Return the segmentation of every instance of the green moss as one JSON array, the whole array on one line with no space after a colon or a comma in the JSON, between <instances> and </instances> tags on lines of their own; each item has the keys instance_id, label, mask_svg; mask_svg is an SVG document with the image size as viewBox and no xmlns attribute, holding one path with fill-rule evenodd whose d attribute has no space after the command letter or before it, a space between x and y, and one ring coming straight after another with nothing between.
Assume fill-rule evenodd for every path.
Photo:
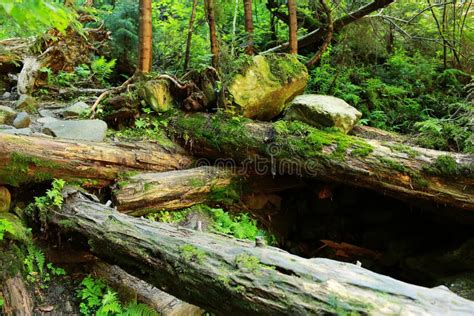
<instances>
[{"instance_id":1,"label":"green moss","mask_svg":"<svg viewBox=\"0 0 474 316\"><path fill-rule=\"evenodd\" d=\"M226 186L216 186L212 187L210 192L208 196L208 200L214 202L219 202L230 205L230 204L234 204L240 200L242 190L238 182L233 182Z\"/></svg>"},{"instance_id":2,"label":"green moss","mask_svg":"<svg viewBox=\"0 0 474 316\"><path fill-rule=\"evenodd\" d=\"M237 255L235 259L235 262L237 266L241 269L247 270L251 272L258 272L262 269L273 269L275 268L261 263L259 259L257 257L250 255L246 253L242 253L238 255Z\"/></svg>"},{"instance_id":3,"label":"green moss","mask_svg":"<svg viewBox=\"0 0 474 316\"><path fill-rule=\"evenodd\" d=\"M188 244L187 244L180 247L180 255L182 259L186 262L191 262L202 263L203 260L205 256L205 253L201 250L200 250L193 246Z\"/></svg>"},{"instance_id":4,"label":"green moss","mask_svg":"<svg viewBox=\"0 0 474 316\"><path fill-rule=\"evenodd\" d=\"M145 183L143 187L143 188L145 192L150 190L152 186L150 183Z\"/></svg>"},{"instance_id":5,"label":"green moss","mask_svg":"<svg viewBox=\"0 0 474 316\"><path fill-rule=\"evenodd\" d=\"M420 154L418 151L414 150L410 147L402 144L386 144L391 150L393 152L399 152L407 154L410 158L414 158L420 155Z\"/></svg>"},{"instance_id":6,"label":"green moss","mask_svg":"<svg viewBox=\"0 0 474 316\"><path fill-rule=\"evenodd\" d=\"M441 155L430 165L424 166L424 170L428 173L433 175L450 177L451 176L455 176L461 174L464 168L458 165L454 158L448 155Z\"/></svg>"},{"instance_id":7,"label":"green moss","mask_svg":"<svg viewBox=\"0 0 474 316\"><path fill-rule=\"evenodd\" d=\"M279 54L269 54L265 56L270 66L271 64L270 70L276 81L285 84L296 77L301 75L307 72L307 68L298 59L296 55L288 54L283 55Z\"/></svg>"},{"instance_id":8,"label":"green moss","mask_svg":"<svg viewBox=\"0 0 474 316\"><path fill-rule=\"evenodd\" d=\"M77 224L71 220L65 219L63 219L58 222L59 226L60 226L66 229L72 229L78 226L77 225Z\"/></svg>"},{"instance_id":9,"label":"green moss","mask_svg":"<svg viewBox=\"0 0 474 316\"><path fill-rule=\"evenodd\" d=\"M204 179L200 178L194 178L196 179L191 179L188 181L189 185L195 188L198 188L203 186L207 183L206 182Z\"/></svg>"},{"instance_id":10,"label":"green moss","mask_svg":"<svg viewBox=\"0 0 474 316\"><path fill-rule=\"evenodd\" d=\"M31 176L37 181L44 181L53 179L53 176L47 172L38 171L31 175L29 173L30 167L51 169L60 168L59 164L33 156L27 155L22 153L14 152L10 155L10 162L4 169L0 171L0 175L1 183L14 186L18 186L23 183L31 181Z\"/></svg>"},{"instance_id":11,"label":"green moss","mask_svg":"<svg viewBox=\"0 0 474 316\"><path fill-rule=\"evenodd\" d=\"M407 173L407 169L401 164L392 159L385 157L378 157L379 161L385 166L401 173Z\"/></svg>"}]
</instances>

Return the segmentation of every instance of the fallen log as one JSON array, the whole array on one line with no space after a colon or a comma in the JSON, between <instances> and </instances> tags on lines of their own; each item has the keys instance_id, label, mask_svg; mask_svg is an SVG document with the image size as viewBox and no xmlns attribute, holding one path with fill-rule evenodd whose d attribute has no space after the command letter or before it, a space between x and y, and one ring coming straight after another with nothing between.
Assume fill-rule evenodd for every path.
<instances>
[{"instance_id":1,"label":"fallen log","mask_svg":"<svg viewBox=\"0 0 474 316\"><path fill-rule=\"evenodd\" d=\"M300 179L293 177L282 177L278 178L250 175L244 173L240 174L235 170L223 167L204 166L196 168L158 173L145 173L132 176L125 181L119 182L113 191L115 205L120 212L135 216L140 216L161 210L179 210L201 203L232 205L236 204L244 209L250 208L240 202L247 200L247 194L274 193L304 185Z\"/></svg>"},{"instance_id":2,"label":"fallen log","mask_svg":"<svg viewBox=\"0 0 474 316\"><path fill-rule=\"evenodd\" d=\"M130 172L145 171L164 171L182 169L190 166L194 162L179 146L167 147L152 142L122 143L95 143L83 141L75 141L43 137L16 136L5 134L0 134L0 184L18 186L26 183L39 182L56 178L62 178L69 181L80 181L94 187L102 187L112 182L116 179L126 177Z\"/></svg>"},{"instance_id":3,"label":"fallen log","mask_svg":"<svg viewBox=\"0 0 474 316\"><path fill-rule=\"evenodd\" d=\"M397 142L370 140L334 132L316 129L300 122L278 121L274 123L256 122L244 119L235 120L219 115L210 115L198 113L185 116L178 116L172 119L170 132L177 138L181 140L193 154L211 159L222 158L233 159L235 163L248 170L253 168L257 174L289 174L315 178L367 188L401 199L423 200L467 210L474 210L474 156L469 154L450 153L408 146Z\"/></svg>"},{"instance_id":4,"label":"fallen log","mask_svg":"<svg viewBox=\"0 0 474 316\"><path fill-rule=\"evenodd\" d=\"M126 272L118 266L112 266L103 262L97 262L92 266L91 271L93 276L104 281L110 286L117 290L119 294L126 292L134 300L147 305L153 308L161 315L167 316L180 315L198 316L203 314L204 310L194 305L189 304L178 299L166 293L131 275Z\"/></svg>"},{"instance_id":5,"label":"fallen log","mask_svg":"<svg viewBox=\"0 0 474 316\"><path fill-rule=\"evenodd\" d=\"M122 214L111 208L94 202L92 198L67 188L64 192L64 203L61 209L50 209L48 220L65 230L86 236L96 255L114 264L118 264L129 273L183 300L220 314L235 314L306 315L341 312L355 312L374 315L387 314L412 315L443 315L447 314L470 315L474 307L474 302L458 297L444 287L431 289L408 284L367 270L352 264L323 259L304 259L272 247L261 246L257 247L251 242L239 240L226 236L206 233L132 217Z\"/></svg>"},{"instance_id":6,"label":"fallen log","mask_svg":"<svg viewBox=\"0 0 474 316\"><path fill-rule=\"evenodd\" d=\"M3 282L2 289L4 300L4 305L3 307L5 315L10 316L18 315L27 316L33 315L33 310L34 306L33 301L20 274L17 274L16 276L9 278ZM2 310L0 306L0 314Z\"/></svg>"}]
</instances>

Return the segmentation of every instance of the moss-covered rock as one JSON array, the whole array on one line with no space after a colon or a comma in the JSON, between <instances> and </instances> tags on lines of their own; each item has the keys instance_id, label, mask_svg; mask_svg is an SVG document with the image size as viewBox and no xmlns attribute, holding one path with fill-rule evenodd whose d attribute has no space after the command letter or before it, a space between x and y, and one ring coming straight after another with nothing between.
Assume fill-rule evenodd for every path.
<instances>
[{"instance_id":1,"label":"moss-covered rock","mask_svg":"<svg viewBox=\"0 0 474 316\"><path fill-rule=\"evenodd\" d=\"M285 114L285 119L292 120L298 120L318 128L335 127L347 134L356 124L362 115L358 110L348 104L344 100L331 96L309 94L296 97L287 108Z\"/></svg>"},{"instance_id":2,"label":"moss-covered rock","mask_svg":"<svg viewBox=\"0 0 474 316\"><path fill-rule=\"evenodd\" d=\"M13 122L16 116L16 112L10 108L6 106L0 106L0 124L4 124L11 125Z\"/></svg>"},{"instance_id":3,"label":"moss-covered rock","mask_svg":"<svg viewBox=\"0 0 474 316\"><path fill-rule=\"evenodd\" d=\"M4 212L8 212L10 208L11 202L11 196L9 191L6 187L0 186L0 213Z\"/></svg>"},{"instance_id":4,"label":"moss-covered rock","mask_svg":"<svg viewBox=\"0 0 474 316\"><path fill-rule=\"evenodd\" d=\"M302 93L306 86L308 78L308 73L306 67L298 61L297 57L293 55L260 55L254 57L251 62L244 65L240 72L233 77L228 86L229 95L232 100L232 105L238 113L249 118L261 120L270 120L282 112L288 102L292 100L295 96Z\"/></svg>"},{"instance_id":5,"label":"moss-covered rock","mask_svg":"<svg viewBox=\"0 0 474 316\"><path fill-rule=\"evenodd\" d=\"M140 95L150 107L154 110L159 113L166 112L172 108L173 104L173 98L171 94L170 89L169 82L166 80L150 80L143 85L140 90Z\"/></svg>"}]
</instances>

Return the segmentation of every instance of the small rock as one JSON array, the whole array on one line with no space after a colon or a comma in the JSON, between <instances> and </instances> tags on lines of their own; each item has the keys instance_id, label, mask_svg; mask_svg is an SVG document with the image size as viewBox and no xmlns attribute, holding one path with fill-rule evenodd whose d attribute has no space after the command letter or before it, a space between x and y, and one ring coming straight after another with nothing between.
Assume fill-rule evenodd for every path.
<instances>
[{"instance_id":1,"label":"small rock","mask_svg":"<svg viewBox=\"0 0 474 316\"><path fill-rule=\"evenodd\" d=\"M53 111L46 109L40 109L39 112L40 116L43 117L53 117L54 115Z\"/></svg>"},{"instance_id":2,"label":"small rock","mask_svg":"<svg viewBox=\"0 0 474 316\"><path fill-rule=\"evenodd\" d=\"M0 130L0 133L6 134L17 135L21 135L30 136L32 135L32 131L30 128L26 128L18 129L13 128L11 129Z\"/></svg>"},{"instance_id":3,"label":"small rock","mask_svg":"<svg viewBox=\"0 0 474 316\"><path fill-rule=\"evenodd\" d=\"M59 121L59 120L53 117L46 116L48 117L43 117L36 120L36 122L41 124L45 124L53 122Z\"/></svg>"},{"instance_id":4,"label":"small rock","mask_svg":"<svg viewBox=\"0 0 474 316\"><path fill-rule=\"evenodd\" d=\"M26 95L22 94L24 95L21 95L16 104L16 109L22 111L30 112L35 112L36 110L36 106L37 104L35 98L31 97L33 96Z\"/></svg>"},{"instance_id":5,"label":"small rock","mask_svg":"<svg viewBox=\"0 0 474 316\"><path fill-rule=\"evenodd\" d=\"M88 105L84 102L78 102L74 104L69 106L60 112L64 118L76 117L79 117L81 114L90 109L90 106Z\"/></svg>"},{"instance_id":6,"label":"small rock","mask_svg":"<svg viewBox=\"0 0 474 316\"><path fill-rule=\"evenodd\" d=\"M13 126L17 128L26 128L30 125L31 121L31 119L27 112L21 112L19 113L18 113L14 121L13 122Z\"/></svg>"},{"instance_id":7,"label":"small rock","mask_svg":"<svg viewBox=\"0 0 474 316\"><path fill-rule=\"evenodd\" d=\"M98 120L67 120L69 121L57 120L59 121L49 122L44 125L42 132L46 134L61 138L77 140L96 141L102 141L106 138L107 125L104 121Z\"/></svg>"},{"instance_id":8,"label":"small rock","mask_svg":"<svg viewBox=\"0 0 474 316\"><path fill-rule=\"evenodd\" d=\"M11 202L11 196L9 191L6 187L0 186L0 213L3 212L8 212L10 208Z\"/></svg>"},{"instance_id":9,"label":"small rock","mask_svg":"<svg viewBox=\"0 0 474 316\"><path fill-rule=\"evenodd\" d=\"M362 115L358 110L348 104L343 100L332 96L318 95L313 95L302 95L295 98L288 107L285 112L285 119L290 120L298 120L318 128L335 127L347 134L356 124Z\"/></svg>"},{"instance_id":10,"label":"small rock","mask_svg":"<svg viewBox=\"0 0 474 316\"><path fill-rule=\"evenodd\" d=\"M16 113L14 110L9 107L5 106L0 106L0 124L4 124L11 125L15 119Z\"/></svg>"},{"instance_id":11,"label":"small rock","mask_svg":"<svg viewBox=\"0 0 474 316\"><path fill-rule=\"evenodd\" d=\"M153 80L145 83L140 91L140 94L147 104L152 107L152 109L159 113L166 112L173 106L173 98L170 91L169 82L166 80Z\"/></svg>"},{"instance_id":12,"label":"small rock","mask_svg":"<svg viewBox=\"0 0 474 316\"><path fill-rule=\"evenodd\" d=\"M68 300L67 300L64 305L64 311L65 313L69 313L69 314L74 312L74 310L70 301Z\"/></svg>"},{"instance_id":13,"label":"small rock","mask_svg":"<svg viewBox=\"0 0 474 316\"><path fill-rule=\"evenodd\" d=\"M3 93L3 96L2 94L1 99L5 100L10 98L11 97L11 93L7 91L8 92Z\"/></svg>"}]
</instances>

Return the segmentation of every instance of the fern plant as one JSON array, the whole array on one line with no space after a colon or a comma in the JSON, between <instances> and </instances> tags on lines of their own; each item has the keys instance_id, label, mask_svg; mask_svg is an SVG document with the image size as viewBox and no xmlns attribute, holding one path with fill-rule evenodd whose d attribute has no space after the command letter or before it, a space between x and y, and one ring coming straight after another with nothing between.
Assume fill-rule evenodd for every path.
<instances>
[{"instance_id":1,"label":"fern plant","mask_svg":"<svg viewBox=\"0 0 474 316\"><path fill-rule=\"evenodd\" d=\"M81 299L80 308L81 315L112 316L110 315L119 316L158 316L157 312L147 305L134 303L129 304L124 307L120 301L117 293L106 285L103 281L95 279L88 275L81 283L77 295Z\"/></svg>"},{"instance_id":2,"label":"fern plant","mask_svg":"<svg viewBox=\"0 0 474 316\"><path fill-rule=\"evenodd\" d=\"M39 285L40 288L47 288L48 284L51 280L52 276L64 276L66 273L64 269L55 266L51 263L46 264L46 259L44 253L33 245L29 245L27 248L27 255L24 260L25 270L26 274L27 274L26 278L28 282Z\"/></svg>"},{"instance_id":3,"label":"fern plant","mask_svg":"<svg viewBox=\"0 0 474 316\"><path fill-rule=\"evenodd\" d=\"M0 219L0 241L2 241L4 237L5 233L9 233L13 235L16 235L16 232L11 222L6 219Z\"/></svg>"},{"instance_id":4,"label":"fern plant","mask_svg":"<svg viewBox=\"0 0 474 316\"><path fill-rule=\"evenodd\" d=\"M116 59L111 59L113 60L108 61L102 56L100 56L100 57L94 60L91 64L91 69L94 76L99 83L104 86L108 85L108 80L114 69L116 63Z\"/></svg>"}]
</instances>

